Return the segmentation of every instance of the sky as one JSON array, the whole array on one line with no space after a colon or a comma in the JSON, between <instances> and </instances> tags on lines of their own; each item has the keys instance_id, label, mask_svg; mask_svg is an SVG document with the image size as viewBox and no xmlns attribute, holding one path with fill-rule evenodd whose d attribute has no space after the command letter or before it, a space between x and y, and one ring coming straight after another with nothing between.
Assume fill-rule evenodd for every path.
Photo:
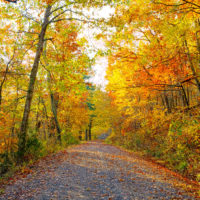
<instances>
[{"instance_id":1,"label":"sky","mask_svg":"<svg viewBox=\"0 0 200 200\"><path fill-rule=\"evenodd\" d=\"M105 88L107 81L105 78L106 73L106 69L108 65L108 62L107 57L101 57L99 56L96 61L95 65L92 66L92 68L94 72L94 74L90 79L91 82L98 86L100 86L103 88ZM97 28L92 28L94 29L89 28L86 26L83 32L83 36L88 40L90 50L91 49L93 49L97 51L99 49L104 50L106 49L103 40L95 40L93 34L96 33L101 33L101 30ZM106 6L101 9L95 9L95 11L93 10L90 11L90 15L95 18L109 18L110 16L110 15L114 13L114 9L109 7L110 6ZM89 53L90 58L94 57L94 52Z\"/></svg>"},{"instance_id":2,"label":"sky","mask_svg":"<svg viewBox=\"0 0 200 200\"><path fill-rule=\"evenodd\" d=\"M106 69L108 65L108 62L106 57L100 57L102 58L98 58L95 65L93 67L94 73L94 75L95 76L91 77L90 81L95 84L95 85L100 86L103 88L105 88L106 84L107 84L107 80L105 78L106 73Z\"/></svg>"},{"instance_id":3,"label":"sky","mask_svg":"<svg viewBox=\"0 0 200 200\"><path fill-rule=\"evenodd\" d=\"M87 24L86 24L84 29L82 33L81 32L80 37L84 37L88 40L89 48L88 55L92 58L93 58L95 54L94 51L89 51L92 50L92 49L96 51L99 49L104 50L106 49L104 44L103 40L96 40L94 37L94 33L98 33L97 34L101 33L101 31L98 27L96 28L89 28ZM90 80L93 83L98 86L102 86L102 88L105 88L107 82L105 78L104 78L106 74L106 69L108 65L108 62L106 57L98 57L95 64L92 67L94 73ZM97 19L100 18L104 18L108 19L110 16L110 15L114 13L114 8L112 8L109 6L104 6L104 7L100 9L98 8L94 9L90 9L90 11L86 11L85 9L86 15L88 15L92 17ZM31 14L33 16L35 15L32 11ZM16 6L18 6L18 4L13 5ZM0 1L0 5L1 7L1 3Z\"/></svg>"}]
</instances>

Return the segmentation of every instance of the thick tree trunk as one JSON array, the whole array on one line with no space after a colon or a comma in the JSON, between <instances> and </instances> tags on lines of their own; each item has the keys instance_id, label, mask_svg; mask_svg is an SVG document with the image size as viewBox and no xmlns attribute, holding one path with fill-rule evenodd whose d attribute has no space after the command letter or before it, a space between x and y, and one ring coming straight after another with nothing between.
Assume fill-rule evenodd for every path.
<instances>
[{"instance_id":1,"label":"thick tree trunk","mask_svg":"<svg viewBox=\"0 0 200 200\"><path fill-rule=\"evenodd\" d=\"M46 31L49 21L49 17L51 9L51 7L52 6L48 5L45 12L44 21L42 25L41 31L39 36L39 40L35 57L31 72L30 77L30 79L27 93L25 106L24 110L23 117L20 130L19 136L18 149L18 156L19 160L23 159L25 151L26 143L26 138L28 125L28 121L30 112L31 104L33 96L35 83L41 54L43 50L44 39Z\"/></svg>"}]
</instances>

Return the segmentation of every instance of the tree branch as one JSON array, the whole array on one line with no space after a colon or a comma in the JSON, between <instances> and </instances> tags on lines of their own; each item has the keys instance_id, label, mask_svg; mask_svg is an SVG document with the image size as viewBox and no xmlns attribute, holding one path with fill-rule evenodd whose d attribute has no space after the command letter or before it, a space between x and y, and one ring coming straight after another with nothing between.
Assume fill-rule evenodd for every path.
<instances>
[{"instance_id":1,"label":"tree branch","mask_svg":"<svg viewBox=\"0 0 200 200\"><path fill-rule=\"evenodd\" d=\"M89 21L81 19L75 18L63 18L56 20L50 22L53 23L66 20L72 20L79 21L87 23L91 23L94 21Z\"/></svg>"},{"instance_id":2,"label":"tree branch","mask_svg":"<svg viewBox=\"0 0 200 200\"><path fill-rule=\"evenodd\" d=\"M33 18L33 17L25 15L26 14L22 14L22 16L35 22L40 25L41 25L41 23Z\"/></svg>"},{"instance_id":3,"label":"tree branch","mask_svg":"<svg viewBox=\"0 0 200 200\"><path fill-rule=\"evenodd\" d=\"M184 1L186 3L190 4L199 8L200 8L200 5L197 4L189 1L187 0L181 0Z\"/></svg>"},{"instance_id":4,"label":"tree branch","mask_svg":"<svg viewBox=\"0 0 200 200\"><path fill-rule=\"evenodd\" d=\"M4 0L10 3L17 3L17 0Z\"/></svg>"}]
</instances>

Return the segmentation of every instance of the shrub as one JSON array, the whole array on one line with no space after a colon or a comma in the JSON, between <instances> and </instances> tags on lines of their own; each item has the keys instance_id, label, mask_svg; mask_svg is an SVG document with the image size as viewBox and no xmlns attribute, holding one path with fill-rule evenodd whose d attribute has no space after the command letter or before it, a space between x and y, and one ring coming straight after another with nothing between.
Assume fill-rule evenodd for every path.
<instances>
[{"instance_id":1,"label":"shrub","mask_svg":"<svg viewBox=\"0 0 200 200\"><path fill-rule=\"evenodd\" d=\"M9 159L9 154L7 152L3 152L5 153L0 154L0 175L1 175L7 172L9 169L13 164L10 158Z\"/></svg>"},{"instance_id":2,"label":"shrub","mask_svg":"<svg viewBox=\"0 0 200 200\"><path fill-rule=\"evenodd\" d=\"M34 159L36 159L40 157L41 152L43 148L42 142L40 141L39 140L35 134L32 134L34 135L29 136L27 140L26 146L25 157L27 160Z\"/></svg>"},{"instance_id":3,"label":"shrub","mask_svg":"<svg viewBox=\"0 0 200 200\"><path fill-rule=\"evenodd\" d=\"M79 140L75 137L71 134L73 133L67 132L69 133L64 133L62 136L62 145L65 147L70 146L68 145L79 144Z\"/></svg>"},{"instance_id":4,"label":"shrub","mask_svg":"<svg viewBox=\"0 0 200 200\"><path fill-rule=\"evenodd\" d=\"M112 133L106 140L107 143L112 143L125 146L126 148L138 151L142 151L152 156L163 160L169 167L174 169L180 172L185 175L191 176L194 178L199 179L200 159L200 121L198 116L190 116L186 114L179 113L171 115L160 115L156 112L152 112L148 117L144 119L139 129L126 132L123 136L119 134Z\"/></svg>"}]
</instances>

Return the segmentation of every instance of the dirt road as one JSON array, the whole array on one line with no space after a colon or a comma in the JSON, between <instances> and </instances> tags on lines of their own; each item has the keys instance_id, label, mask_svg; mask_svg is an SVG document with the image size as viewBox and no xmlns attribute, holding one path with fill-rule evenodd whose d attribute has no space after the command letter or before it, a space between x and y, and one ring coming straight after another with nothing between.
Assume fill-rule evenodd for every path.
<instances>
[{"instance_id":1,"label":"dirt road","mask_svg":"<svg viewBox=\"0 0 200 200\"><path fill-rule=\"evenodd\" d=\"M52 199L67 200L101 200L144 200L155 199L160 200L164 199L173 200L178 199L191 200L195 198L186 193L182 190L175 187L184 183L180 180L169 171L153 163L140 158L132 153L129 153L113 146L104 144L99 142L89 142L87 143L73 147L68 150L56 154L40 161L32 170L29 174L19 177L17 181L7 186L3 195L0 195L0 199L38 200L48 200Z\"/></svg>"}]
</instances>

